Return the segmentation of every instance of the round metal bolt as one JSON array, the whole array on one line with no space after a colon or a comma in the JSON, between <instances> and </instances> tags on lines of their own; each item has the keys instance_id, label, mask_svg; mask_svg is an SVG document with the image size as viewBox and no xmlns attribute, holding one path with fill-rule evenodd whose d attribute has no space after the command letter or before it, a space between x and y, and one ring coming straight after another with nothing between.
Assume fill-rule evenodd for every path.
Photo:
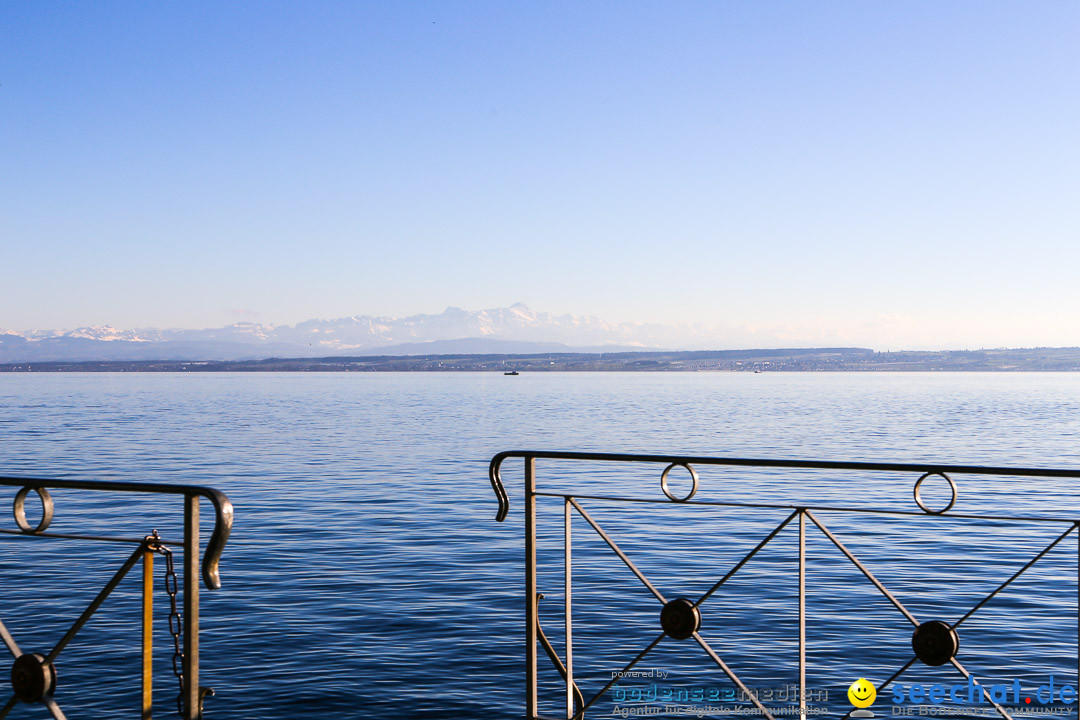
<instances>
[{"instance_id":1,"label":"round metal bolt","mask_svg":"<svg viewBox=\"0 0 1080 720\"><path fill-rule=\"evenodd\" d=\"M19 700L29 703L40 702L45 695L51 695L56 686L57 677L55 666L51 663L43 666L44 656L36 653L32 654L28 653L20 656L13 664L11 674L11 680L14 693Z\"/></svg>"},{"instance_id":2,"label":"round metal bolt","mask_svg":"<svg viewBox=\"0 0 1080 720\"><path fill-rule=\"evenodd\" d=\"M912 637L912 647L917 657L925 664L931 666L940 666L950 661L957 654L959 646L959 640L957 632L949 625L942 621L930 621L920 624L915 630Z\"/></svg>"},{"instance_id":3,"label":"round metal bolt","mask_svg":"<svg viewBox=\"0 0 1080 720\"><path fill-rule=\"evenodd\" d=\"M661 487L664 494L673 502L684 502L692 498L697 491L698 487L699 477L696 471L691 465L684 463L673 463L665 468L661 476ZM687 469L690 474L692 481L692 487L689 493L684 497L680 498L673 495L670 490L668 484L668 478L670 471L677 467L683 467Z\"/></svg>"},{"instance_id":4,"label":"round metal bolt","mask_svg":"<svg viewBox=\"0 0 1080 720\"><path fill-rule=\"evenodd\" d=\"M683 640L690 637L700 628L701 620L700 610L689 600L684 598L677 598L666 603L661 612L660 620L662 628L667 635L675 639Z\"/></svg>"},{"instance_id":5,"label":"round metal bolt","mask_svg":"<svg viewBox=\"0 0 1080 720\"><path fill-rule=\"evenodd\" d=\"M47 489L39 487L23 487L16 494L13 505L14 516L18 526L24 533L33 534L43 532L51 524L53 517L53 502L50 494ZM42 515L41 519L36 527L31 526L26 517L25 502L28 495L31 491L35 492L41 501L42 509Z\"/></svg>"}]
</instances>

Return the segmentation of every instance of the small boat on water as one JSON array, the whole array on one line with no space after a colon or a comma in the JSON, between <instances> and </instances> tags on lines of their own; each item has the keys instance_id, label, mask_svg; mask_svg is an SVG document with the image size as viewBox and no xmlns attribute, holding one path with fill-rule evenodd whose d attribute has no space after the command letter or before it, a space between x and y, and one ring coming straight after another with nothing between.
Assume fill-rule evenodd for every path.
<instances>
[{"instance_id":1,"label":"small boat on water","mask_svg":"<svg viewBox=\"0 0 1080 720\"><path fill-rule=\"evenodd\" d=\"M521 374L517 371L508 371L503 373L505 374L503 375L510 376L517 376Z\"/></svg>"}]
</instances>

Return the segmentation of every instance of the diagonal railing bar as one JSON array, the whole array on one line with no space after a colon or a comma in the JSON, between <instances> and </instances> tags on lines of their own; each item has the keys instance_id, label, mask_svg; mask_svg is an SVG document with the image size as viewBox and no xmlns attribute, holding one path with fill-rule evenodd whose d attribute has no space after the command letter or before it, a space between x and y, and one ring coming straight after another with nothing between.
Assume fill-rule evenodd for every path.
<instances>
[{"instance_id":1,"label":"diagonal railing bar","mask_svg":"<svg viewBox=\"0 0 1080 720\"><path fill-rule=\"evenodd\" d=\"M663 596L596 522L573 497L566 497L567 501L572 505L647 588L654 594L661 603L667 603ZM771 714L748 689L742 681L697 632L692 635L709 656L721 669L752 701L755 706L770 720L775 720ZM797 510L787 517L764 539L743 558L694 605L698 605L714 593L729 578L742 567L801 512ZM662 634L620 672L625 673L636 664L654 647L662 640L666 633ZM591 699L582 707L582 713L597 701L618 680L618 675L610 681Z\"/></svg>"},{"instance_id":2,"label":"diagonal railing bar","mask_svg":"<svg viewBox=\"0 0 1080 720\"><path fill-rule=\"evenodd\" d=\"M913 656L910 660L892 675L883 682L877 689L882 690L887 687L906 671L918 660L917 656Z\"/></svg>"},{"instance_id":3,"label":"diagonal railing bar","mask_svg":"<svg viewBox=\"0 0 1080 720\"><path fill-rule=\"evenodd\" d=\"M1000 715L1008 720L1012 720L1011 715L1001 706L997 702L993 700L989 693L983 690L983 685L976 679L954 657L949 661L964 677L974 683L975 686L979 687L982 692L982 697L992 705L997 710Z\"/></svg>"},{"instance_id":4,"label":"diagonal railing bar","mask_svg":"<svg viewBox=\"0 0 1080 720\"><path fill-rule=\"evenodd\" d=\"M810 511L806 509L805 514L826 536L877 588L912 624L918 627L919 623L912 613L906 609L903 605L840 541L837 537L826 528Z\"/></svg>"},{"instance_id":5,"label":"diagonal railing bar","mask_svg":"<svg viewBox=\"0 0 1080 720\"><path fill-rule=\"evenodd\" d=\"M695 607L699 606L714 593L732 576L740 569L758 552L769 542L789 523L801 512L797 510L793 512L784 520L746 555L727 573L708 590L698 601L694 603Z\"/></svg>"},{"instance_id":6,"label":"diagonal railing bar","mask_svg":"<svg viewBox=\"0 0 1080 720\"><path fill-rule=\"evenodd\" d=\"M546 654L564 681L566 681L568 673L567 668L555 650L539 622L539 601L544 598L543 593L537 593L536 601L537 607L537 637ZM583 696L576 682L572 684L574 700L580 710L575 714L575 718L579 716L584 706L584 701Z\"/></svg>"},{"instance_id":7,"label":"diagonal railing bar","mask_svg":"<svg viewBox=\"0 0 1080 720\"><path fill-rule=\"evenodd\" d=\"M47 695L43 697L42 701L49 710L55 720L66 720L66 717L52 696Z\"/></svg>"},{"instance_id":8,"label":"diagonal railing bar","mask_svg":"<svg viewBox=\"0 0 1080 720\"><path fill-rule=\"evenodd\" d=\"M654 640L632 660L616 675L595 695L582 707L582 714L606 693L619 679L639 662L665 637L666 633L662 633Z\"/></svg>"},{"instance_id":9,"label":"diagonal railing bar","mask_svg":"<svg viewBox=\"0 0 1080 720\"><path fill-rule=\"evenodd\" d=\"M56 658L93 615L141 557L145 549L145 545L141 544L113 576L67 632L42 661L41 665L46 666L54 662ZM18 645L4 624L0 620L0 637L11 653L17 658L22 655ZM51 694L44 694L40 701L47 707L55 720L67 720L65 715ZM18 697L14 695L0 711L0 720L8 715L18 701Z\"/></svg>"},{"instance_id":10,"label":"diagonal railing bar","mask_svg":"<svg viewBox=\"0 0 1080 720\"><path fill-rule=\"evenodd\" d=\"M585 510L581 506L574 497L567 497L568 500L578 512L593 528L626 565L638 578L655 597L664 605L667 601L665 598L641 572L617 545Z\"/></svg>"},{"instance_id":11,"label":"diagonal railing bar","mask_svg":"<svg viewBox=\"0 0 1080 720\"><path fill-rule=\"evenodd\" d=\"M140 545L110 580L68 631L41 663L44 667L53 662L60 653L86 623L141 557L145 546ZM22 655L18 645L0 620L0 636L11 653L17 658ZM50 694L45 694L41 699L55 720L66 720L64 713ZM13 696L0 712L0 719L5 718L18 701L17 696Z\"/></svg>"},{"instance_id":12,"label":"diagonal railing bar","mask_svg":"<svg viewBox=\"0 0 1080 720\"><path fill-rule=\"evenodd\" d=\"M776 720L773 716L760 702L757 697L756 693L752 693L730 668L697 632L693 632L693 637L710 657L743 693L750 698L751 702L760 710L763 715L771 720Z\"/></svg>"},{"instance_id":13,"label":"diagonal railing bar","mask_svg":"<svg viewBox=\"0 0 1080 720\"><path fill-rule=\"evenodd\" d=\"M54 647L42 663L44 665L51 663L75 636L141 557L145 546L140 546L114 575L68 631Z\"/></svg>"},{"instance_id":14,"label":"diagonal railing bar","mask_svg":"<svg viewBox=\"0 0 1080 720\"><path fill-rule=\"evenodd\" d=\"M978 603L959 620L950 627L954 629L976 612L980 608L1032 566L1069 535L1076 526L1074 525L1059 536L986 597ZM914 657L889 678L876 688L879 692L883 690L912 665L918 658ZM982 689L982 684L969 673L955 658L950 658L950 663L965 677ZM1012 720L1008 712L990 697L989 693L984 691L983 696L1003 717ZM847 713L841 720L847 720L853 710Z\"/></svg>"},{"instance_id":15,"label":"diagonal railing bar","mask_svg":"<svg viewBox=\"0 0 1080 720\"><path fill-rule=\"evenodd\" d=\"M953 630L956 628L990 600L1043 557L1075 529L1075 525L1060 535L1044 549L1006 580L997 588L984 598L956 622L952 626Z\"/></svg>"},{"instance_id":16,"label":"diagonal railing bar","mask_svg":"<svg viewBox=\"0 0 1080 720\"><path fill-rule=\"evenodd\" d=\"M22 653L18 645L2 621L0 619L0 638L11 653L16 659L23 654Z\"/></svg>"},{"instance_id":17,"label":"diagonal railing bar","mask_svg":"<svg viewBox=\"0 0 1080 720\"><path fill-rule=\"evenodd\" d=\"M662 603L667 603L663 596L636 567L599 525L573 497L566 498L636 576L657 598ZM723 660L704 640L696 631L693 636L706 652L729 678L750 698L755 706L770 720L775 719ZM789 516L751 551L698 601L695 606L701 603L712 594L729 578L769 542L792 520L800 513L798 509ZM663 633L621 672L626 672L644 657L667 633ZM587 709L601 697L616 681L618 677L614 678L582 708L582 712Z\"/></svg>"}]
</instances>

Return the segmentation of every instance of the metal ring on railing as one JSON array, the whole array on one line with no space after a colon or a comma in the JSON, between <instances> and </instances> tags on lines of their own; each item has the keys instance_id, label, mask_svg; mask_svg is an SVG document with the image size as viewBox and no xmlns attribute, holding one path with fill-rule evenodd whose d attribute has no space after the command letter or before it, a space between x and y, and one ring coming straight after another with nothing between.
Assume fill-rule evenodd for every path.
<instances>
[{"instance_id":1,"label":"metal ring on railing","mask_svg":"<svg viewBox=\"0 0 1080 720\"><path fill-rule=\"evenodd\" d=\"M20 489L14 498L13 509L16 523L24 533L35 534L42 532L51 524L53 517L53 503L50 493L43 487L36 487L28 486ZM42 504L42 518L36 527L32 527L27 520L25 509L25 499L31 491L36 492Z\"/></svg>"},{"instance_id":2,"label":"metal ring on railing","mask_svg":"<svg viewBox=\"0 0 1080 720\"><path fill-rule=\"evenodd\" d=\"M924 512L934 515L939 515L943 514L953 507L957 499L957 488L955 482L947 475L943 472L926 472L917 480L914 486L914 498L916 503ZM951 499L947 505L940 510L935 511L928 508L923 502L921 498L921 485L925 479L934 475L940 476L946 480L951 490Z\"/></svg>"},{"instance_id":3,"label":"metal ring on railing","mask_svg":"<svg viewBox=\"0 0 1080 720\"><path fill-rule=\"evenodd\" d=\"M664 494L673 502L684 502L690 499L694 496L698 489L699 477L695 469L687 463L678 463L677 462L669 465L665 468L661 476L661 488ZM685 467L689 472L691 476L693 484L691 490L685 497L679 498L673 495L670 491L668 485L668 476L670 471L676 467Z\"/></svg>"}]
</instances>

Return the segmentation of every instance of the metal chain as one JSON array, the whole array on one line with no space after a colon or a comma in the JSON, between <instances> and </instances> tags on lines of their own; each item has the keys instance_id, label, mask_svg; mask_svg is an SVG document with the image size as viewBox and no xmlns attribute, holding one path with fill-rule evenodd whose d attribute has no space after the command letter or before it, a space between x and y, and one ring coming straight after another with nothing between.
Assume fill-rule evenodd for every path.
<instances>
[{"instance_id":1,"label":"metal chain","mask_svg":"<svg viewBox=\"0 0 1080 720\"><path fill-rule=\"evenodd\" d=\"M166 563L166 569L164 577L164 586L170 601L170 607L168 624L170 633L173 639L174 651L172 658L172 668L178 682L179 689L176 701L179 717L184 718L184 678L183 674L184 656L182 649L182 617L177 606L178 584L178 577L174 566L173 551L162 543L156 528L148 539L148 547L154 551L164 556Z\"/></svg>"}]
</instances>

